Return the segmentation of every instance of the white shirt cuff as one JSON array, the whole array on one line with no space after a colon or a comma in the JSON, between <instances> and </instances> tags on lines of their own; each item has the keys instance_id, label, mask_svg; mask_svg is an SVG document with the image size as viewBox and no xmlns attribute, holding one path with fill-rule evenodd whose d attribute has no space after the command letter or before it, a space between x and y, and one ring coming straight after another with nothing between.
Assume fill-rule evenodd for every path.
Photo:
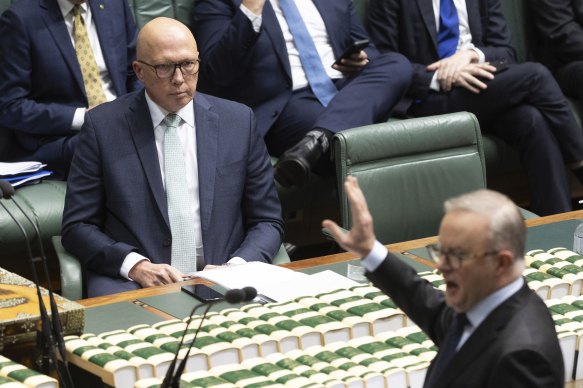
<instances>
[{"instance_id":1,"label":"white shirt cuff","mask_svg":"<svg viewBox=\"0 0 583 388\"><path fill-rule=\"evenodd\" d=\"M120 269L120 275L125 278L132 281L134 280L129 277L130 270L140 261L146 260L150 261L149 259L135 252L130 252L124 260Z\"/></svg>"},{"instance_id":2,"label":"white shirt cuff","mask_svg":"<svg viewBox=\"0 0 583 388\"><path fill-rule=\"evenodd\" d=\"M440 85L437 79L437 75L438 71L435 71L430 84L430 89L435 91L438 92L440 91Z\"/></svg>"},{"instance_id":3,"label":"white shirt cuff","mask_svg":"<svg viewBox=\"0 0 583 388\"><path fill-rule=\"evenodd\" d=\"M478 55L478 59L477 63L484 63L485 61L485 55L481 50L476 47L472 45L466 49L471 50L472 50Z\"/></svg>"},{"instance_id":4,"label":"white shirt cuff","mask_svg":"<svg viewBox=\"0 0 583 388\"><path fill-rule=\"evenodd\" d=\"M259 32L262 24L262 15L257 15L250 10L245 6L242 3L240 6L241 11L248 17L252 24L254 30L257 34Z\"/></svg>"},{"instance_id":5,"label":"white shirt cuff","mask_svg":"<svg viewBox=\"0 0 583 388\"><path fill-rule=\"evenodd\" d=\"M362 259L362 264L365 269L369 272L374 272L381 264L385 260L387 256L388 252L387 248L378 241L375 241L373 248L369 254Z\"/></svg>"},{"instance_id":6,"label":"white shirt cuff","mask_svg":"<svg viewBox=\"0 0 583 388\"><path fill-rule=\"evenodd\" d=\"M80 130L84 122L84 117L86 112L86 108L77 108L74 115L72 123L72 130L76 130L76 131Z\"/></svg>"}]
</instances>

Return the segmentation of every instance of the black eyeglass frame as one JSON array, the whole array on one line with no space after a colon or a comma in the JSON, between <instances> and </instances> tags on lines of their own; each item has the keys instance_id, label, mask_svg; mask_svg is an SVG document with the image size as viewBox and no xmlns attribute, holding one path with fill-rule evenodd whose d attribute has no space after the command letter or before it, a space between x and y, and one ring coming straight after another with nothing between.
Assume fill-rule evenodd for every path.
<instances>
[{"instance_id":1,"label":"black eyeglass frame","mask_svg":"<svg viewBox=\"0 0 583 388\"><path fill-rule=\"evenodd\" d=\"M496 250L487 251L479 255L473 253L453 252L445 252L441 249L441 245L438 243L432 244L426 246L427 251L432 260L438 265L442 260L449 266L454 270L458 269L462 266L463 262L472 259L479 259L496 254L500 251Z\"/></svg>"},{"instance_id":2,"label":"black eyeglass frame","mask_svg":"<svg viewBox=\"0 0 583 388\"><path fill-rule=\"evenodd\" d=\"M177 68L179 68L183 76L192 76L198 73L200 66L200 58L192 61L185 61L178 63L170 63L160 64L154 65L138 59L137 62L148 66L153 69L156 75L160 79L170 79L174 77ZM171 73L167 76L161 77L158 71L165 66L173 66ZM184 66L187 66L191 64L195 66L192 73L187 72Z\"/></svg>"}]
</instances>

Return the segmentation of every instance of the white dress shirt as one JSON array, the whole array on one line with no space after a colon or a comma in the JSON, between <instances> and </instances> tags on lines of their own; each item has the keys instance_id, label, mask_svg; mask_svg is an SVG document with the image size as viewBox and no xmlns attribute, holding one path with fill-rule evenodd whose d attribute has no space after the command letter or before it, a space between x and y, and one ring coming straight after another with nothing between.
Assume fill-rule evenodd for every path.
<instances>
[{"instance_id":1,"label":"white dress shirt","mask_svg":"<svg viewBox=\"0 0 583 388\"><path fill-rule=\"evenodd\" d=\"M90 44L92 48L100 74L100 76L107 101L115 100L116 96L112 81L105 63L100 43L95 24L92 18L91 10L87 3L80 4L81 10L81 16L83 17L88 33ZM75 47L73 22L74 16L71 12L74 6L69 0L57 0L67 28L73 47ZM72 130L79 130L84 122L84 115L87 108L78 108L75 113L72 124Z\"/></svg>"},{"instance_id":2,"label":"white dress shirt","mask_svg":"<svg viewBox=\"0 0 583 388\"><path fill-rule=\"evenodd\" d=\"M341 72L331 67L336 59L334 54L324 22L318 10L312 0L295 0L296 5L309 33L313 40L324 67L328 75L332 79L338 79L344 77ZM279 4L279 0L269 0L274 10L284 37L292 74L293 90L296 90L308 86L308 81L300 60L299 53L295 45L293 38ZM251 21L255 31L259 32L261 27L262 21L261 15L257 15L241 4L241 10Z\"/></svg>"}]
</instances>

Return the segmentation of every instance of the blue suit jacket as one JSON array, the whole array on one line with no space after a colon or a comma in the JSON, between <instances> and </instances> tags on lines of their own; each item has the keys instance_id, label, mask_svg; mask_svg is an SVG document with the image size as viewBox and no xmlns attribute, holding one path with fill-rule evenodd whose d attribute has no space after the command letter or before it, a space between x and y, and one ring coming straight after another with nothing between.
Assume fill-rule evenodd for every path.
<instances>
[{"instance_id":1,"label":"blue suit jacket","mask_svg":"<svg viewBox=\"0 0 583 388\"><path fill-rule=\"evenodd\" d=\"M83 262L87 269L89 294L96 284L100 293L112 293L138 286L118 276L121 265L128 252L136 251L156 263L171 263L171 234L167 212L167 206L156 148L153 127L144 91L123 95L115 101L98 106L87 113L70 173L63 222L63 246ZM280 205L273 179L273 172L264 142L255 129L255 121L252 111L244 105L197 93L194 104L196 128L202 236L206 263L219 265L236 256L252 261L270 262L281 244L283 229Z\"/></svg>"},{"instance_id":2,"label":"blue suit jacket","mask_svg":"<svg viewBox=\"0 0 583 388\"><path fill-rule=\"evenodd\" d=\"M15 130L20 141L25 148L32 151L52 137L72 135L71 126L75 109L88 106L81 72L72 43L56 0L16 1L0 18L0 105L0 127ZM141 87L132 69L132 62L135 58L135 43L137 32L130 10L125 0L99 0L89 2L106 64L116 93L119 96Z\"/></svg>"},{"instance_id":3,"label":"blue suit jacket","mask_svg":"<svg viewBox=\"0 0 583 388\"><path fill-rule=\"evenodd\" d=\"M201 86L214 95L238 101L252 107L256 115L259 131L265 135L287 103L292 93L292 82L290 65L283 35L274 11L269 1L265 3L262 15L262 26L259 33L255 33L249 20L240 9L241 0L199 0L195 6L194 19L194 30L201 54L202 66ZM333 51L337 58L355 40L359 40L369 37L362 27L352 5L352 0L313 0L325 24ZM370 59L379 54L373 46L366 49Z\"/></svg>"}]
</instances>

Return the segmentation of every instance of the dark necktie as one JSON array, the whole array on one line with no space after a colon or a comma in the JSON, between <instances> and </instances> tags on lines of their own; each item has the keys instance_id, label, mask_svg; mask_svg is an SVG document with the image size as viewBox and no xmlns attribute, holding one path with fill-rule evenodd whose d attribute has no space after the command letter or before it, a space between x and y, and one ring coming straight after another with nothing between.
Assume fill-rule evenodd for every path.
<instances>
[{"instance_id":1,"label":"dark necktie","mask_svg":"<svg viewBox=\"0 0 583 388\"><path fill-rule=\"evenodd\" d=\"M280 0L279 3L293 38L296 47L299 53L301 63L309 83L314 94L325 108L337 92L337 90L335 86L327 74L325 70L313 40L310 35L296 5L294 0Z\"/></svg>"},{"instance_id":2,"label":"dark necktie","mask_svg":"<svg viewBox=\"0 0 583 388\"><path fill-rule=\"evenodd\" d=\"M457 351L457 347L464 331L465 327L469 322L465 314L456 314L449 329L448 333L434 361L433 367L427 376L423 386L425 388L432 388L438 379Z\"/></svg>"},{"instance_id":3,"label":"dark necktie","mask_svg":"<svg viewBox=\"0 0 583 388\"><path fill-rule=\"evenodd\" d=\"M457 10L452 0L440 0L440 16L439 21L440 21L438 33L438 50L439 58L445 58L453 55L456 51L459 38L459 22Z\"/></svg>"}]
</instances>

